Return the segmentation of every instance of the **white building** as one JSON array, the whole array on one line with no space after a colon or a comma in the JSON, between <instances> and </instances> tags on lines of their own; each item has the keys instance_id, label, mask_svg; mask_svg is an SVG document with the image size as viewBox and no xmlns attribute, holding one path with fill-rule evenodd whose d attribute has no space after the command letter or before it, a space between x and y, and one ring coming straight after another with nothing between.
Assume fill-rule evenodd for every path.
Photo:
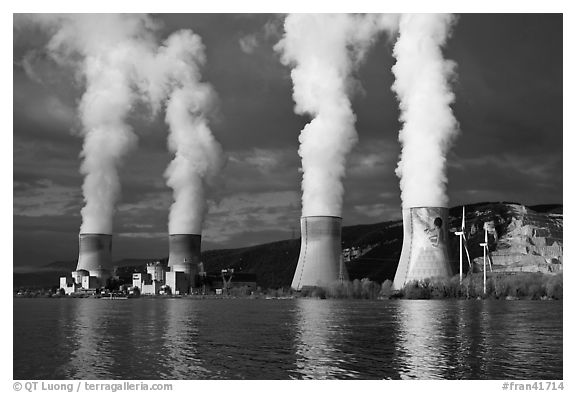
<instances>
[{"instance_id":1,"label":"white building","mask_svg":"<svg viewBox=\"0 0 576 393\"><path fill-rule=\"evenodd\" d=\"M157 266L149 263L147 266L148 273L134 273L133 276L132 286L139 289L141 295L158 295L164 283L164 278L161 280L156 278L165 276L164 267L163 269L162 265Z\"/></svg>"},{"instance_id":2,"label":"white building","mask_svg":"<svg viewBox=\"0 0 576 393\"><path fill-rule=\"evenodd\" d=\"M72 277L63 276L65 277L60 277L60 289L64 290L66 295L70 295L72 293L76 292L79 286Z\"/></svg>"},{"instance_id":3,"label":"white building","mask_svg":"<svg viewBox=\"0 0 576 393\"><path fill-rule=\"evenodd\" d=\"M163 265L158 261L154 262L148 262L147 265L147 273L149 274L152 281L164 282L165 280L165 269Z\"/></svg>"},{"instance_id":4,"label":"white building","mask_svg":"<svg viewBox=\"0 0 576 393\"><path fill-rule=\"evenodd\" d=\"M82 276L82 283L81 287L84 289L95 289L100 288L100 281L97 277L93 276Z\"/></svg>"}]
</instances>

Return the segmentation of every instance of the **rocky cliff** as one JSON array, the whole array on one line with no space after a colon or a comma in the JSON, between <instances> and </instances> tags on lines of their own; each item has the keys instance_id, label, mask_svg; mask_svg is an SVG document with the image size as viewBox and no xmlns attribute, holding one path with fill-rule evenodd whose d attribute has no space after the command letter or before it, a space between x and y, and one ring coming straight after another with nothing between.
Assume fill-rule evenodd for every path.
<instances>
[{"instance_id":1,"label":"rocky cliff","mask_svg":"<svg viewBox=\"0 0 576 393\"><path fill-rule=\"evenodd\" d=\"M489 258L492 263L492 271L503 272L533 272L554 273L562 271L563 253L563 220L562 207L545 205L529 207L512 203L500 203L477 206L466 214L467 223L466 231L469 235L468 248L473 251L474 268L481 271L483 267L482 247L478 244L484 240L484 225L488 232Z\"/></svg>"}]
</instances>

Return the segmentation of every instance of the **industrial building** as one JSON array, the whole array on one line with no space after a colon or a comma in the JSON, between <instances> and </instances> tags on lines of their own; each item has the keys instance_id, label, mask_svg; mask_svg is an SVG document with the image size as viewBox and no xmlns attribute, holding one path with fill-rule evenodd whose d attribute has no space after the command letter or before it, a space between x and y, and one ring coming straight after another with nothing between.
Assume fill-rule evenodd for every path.
<instances>
[{"instance_id":1,"label":"industrial building","mask_svg":"<svg viewBox=\"0 0 576 393\"><path fill-rule=\"evenodd\" d=\"M200 260L201 242L201 234L170 234L169 239L169 256L167 266L159 261L146 263L146 272L132 271L125 279L131 280L130 291L136 290L143 295L154 295L165 294L182 295L202 291L222 289L226 290L236 287L248 288L250 290L256 289L256 276L251 274L236 272L232 269L226 269L221 272L209 274L205 273L203 264ZM112 235L100 234L79 234L79 254L77 268L69 277L60 277L60 288L68 295L76 293L94 293L103 288L111 277L112 265L111 249Z\"/></svg>"},{"instance_id":2,"label":"industrial building","mask_svg":"<svg viewBox=\"0 0 576 393\"><path fill-rule=\"evenodd\" d=\"M70 277L60 277L60 289L64 290L65 295L69 295L76 292L81 288L81 283L80 285L76 283L74 279Z\"/></svg>"},{"instance_id":3,"label":"industrial building","mask_svg":"<svg viewBox=\"0 0 576 393\"><path fill-rule=\"evenodd\" d=\"M147 265L147 273L134 273L132 276L132 288L138 288L141 295L152 295L167 294L180 295L193 292L195 287L199 293L210 291L226 290L243 287L254 291L257 287L255 275L244 273L235 273L233 269L224 269L221 274L214 273L208 274L197 274L189 281L184 272L178 271L170 271L171 267L166 268L159 262L149 262ZM189 288L189 282L194 283Z\"/></svg>"},{"instance_id":4,"label":"industrial building","mask_svg":"<svg viewBox=\"0 0 576 393\"><path fill-rule=\"evenodd\" d=\"M137 287L142 294L159 294L162 287L168 287L170 292L174 294L188 294L196 287L198 267L200 260L201 234L170 234L169 239L169 250L168 269L159 262L147 263L146 274L136 273L132 276L133 287ZM79 238L79 253L77 269L71 273L71 277L60 277L60 288L67 294L79 292L94 292L105 286L108 279L112 277L111 273L112 269L112 235L106 234L94 234L80 233Z\"/></svg>"},{"instance_id":5,"label":"industrial building","mask_svg":"<svg viewBox=\"0 0 576 393\"><path fill-rule=\"evenodd\" d=\"M142 295L158 295L168 286L175 294L186 293L188 289L186 281L181 278L177 287L175 281L166 282L166 278L174 276L174 272L166 271L165 267L158 261L147 263L146 273L133 273L132 278L132 289L137 288ZM179 271L179 276L183 276L185 274Z\"/></svg>"}]
</instances>

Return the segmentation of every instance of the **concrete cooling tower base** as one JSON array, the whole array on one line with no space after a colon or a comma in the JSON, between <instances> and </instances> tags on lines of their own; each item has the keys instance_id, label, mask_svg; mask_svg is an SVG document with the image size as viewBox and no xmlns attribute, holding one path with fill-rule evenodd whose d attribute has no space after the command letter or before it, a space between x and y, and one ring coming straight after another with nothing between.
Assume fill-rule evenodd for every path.
<instances>
[{"instance_id":1,"label":"concrete cooling tower base","mask_svg":"<svg viewBox=\"0 0 576 393\"><path fill-rule=\"evenodd\" d=\"M309 286L313 286L326 287L341 278L347 281L348 277L346 269L342 261L341 250L341 218L332 216L307 216L301 218L301 245L299 259L291 287L296 290L300 290L304 287Z\"/></svg>"},{"instance_id":2,"label":"concrete cooling tower base","mask_svg":"<svg viewBox=\"0 0 576 393\"><path fill-rule=\"evenodd\" d=\"M112 248L112 235L108 234L82 233L79 236L79 254L76 272L84 271L88 272L89 276L97 277L98 279L105 280L111 275L112 263L111 246Z\"/></svg>"},{"instance_id":3,"label":"concrete cooling tower base","mask_svg":"<svg viewBox=\"0 0 576 393\"><path fill-rule=\"evenodd\" d=\"M194 279L198 269L198 263L200 262L201 244L201 234L171 234L169 237L169 253L168 266L172 272L181 272L185 273L185 277L190 286L194 286Z\"/></svg>"},{"instance_id":4,"label":"concrete cooling tower base","mask_svg":"<svg viewBox=\"0 0 576 393\"><path fill-rule=\"evenodd\" d=\"M404 239L399 263L394 280L393 288L399 290L407 283L414 280L421 280L434 277L451 277L452 275L447 246L448 236L448 209L443 207L415 207L403 209Z\"/></svg>"}]
</instances>

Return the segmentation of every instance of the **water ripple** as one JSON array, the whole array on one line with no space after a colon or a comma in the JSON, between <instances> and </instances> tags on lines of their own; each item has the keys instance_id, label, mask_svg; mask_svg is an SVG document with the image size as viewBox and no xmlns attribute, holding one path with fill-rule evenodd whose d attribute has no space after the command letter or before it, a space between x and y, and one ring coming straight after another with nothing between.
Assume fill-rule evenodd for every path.
<instances>
[{"instance_id":1,"label":"water ripple","mask_svg":"<svg viewBox=\"0 0 576 393\"><path fill-rule=\"evenodd\" d=\"M514 301L343 301L300 299L276 301L258 300L204 300L140 298L121 302L104 301L96 299L14 299L14 379L562 379L562 302Z\"/></svg>"}]
</instances>

